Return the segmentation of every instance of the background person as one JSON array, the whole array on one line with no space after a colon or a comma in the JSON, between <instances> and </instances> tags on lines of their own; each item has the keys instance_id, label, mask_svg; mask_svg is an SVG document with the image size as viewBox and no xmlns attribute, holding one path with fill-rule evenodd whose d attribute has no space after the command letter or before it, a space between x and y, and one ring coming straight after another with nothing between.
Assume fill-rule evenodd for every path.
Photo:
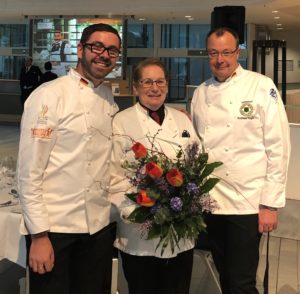
<instances>
[{"instance_id":1,"label":"background person","mask_svg":"<svg viewBox=\"0 0 300 294\"><path fill-rule=\"evenodd\" d=\"M21 225L21 233L26 235L28 262L30 269L30 294L74 294L85 293L94 294L105 293L106 284L111 272L113 242L115 238L115 224L110 221L111 204L108 199L109 163L112 145L111 137L112 133L111 120L118 109L110 89L102 83L105 77L115 66L120 50L121 41L117 31L107 24L94 24L84 29L80 42L77 47L78 63L76 68L70 70L69 74L46 84L34 91L26 102L22 120L17 172L18 176L18 186L23 214Z\"/></svg>"},{"instance_id":2,"label":"background person","mask_svg":"<svg viewBox=\"0 0 300 294\"><path fill-rule=\"evenodd\" d=\"M62 62L66 61L66 56L71 53L70 50L70 46L66 41L62 39L62 32L60 31L55 31L53 35L53 42L49 51L50 53L50 61L57 61Z\"/></svg>"},{"instance_id":3,"label":"background person","mask_svg":"<svg viewBox=\"0 0 300 294\"><path fill-rule=\"evenodd\" d=\"M48 62L45 62L44 67L45 71L42 75L40 80L40 84L56 79L58 77L57 74L56 74L51 71L52 69L52 65L50 61L46 61Z\"/></svg>"},{"instance_id":4,"label":"background person","mask_svg":"<svg viewBox=\"0 0 300 294\"><path fill-rule=\"evenodd\" d=\"M39 67L32 64L32 58L30 57L26 57L24 63L24 65L21 70L20 76L21 102L22 108L24 108L24 104L26 100L33 91L34 90L38 87L40 78L42 74L42 73Z\"/></svg>"},{"instance_id":5,"label":"background person","mask_svg":"<svg viewBox=\"0 0 300 294\"><path fill-rule=\"evenodd\" d=\"M160 239L145 240L141 238L140 224L129 223L125 218L134 210L135 206L124 194L131 185L125 175L125 171L120 164L125 160L134 161L134 156L132 152L126 152L132 148L132 139L138 141L147 148L154 148L152 144L171 158L175 158L179 144L184 149L187 144L198 141L197 137L191 122L185 114L164 104L168 90L168 74L164 65L158 59L146 59L136 66L133 76L134 91L140 100L137 104L117 114L113 121L113 148L111 166L111 201L117 206L121 220L118 224L118 232L115 245L121 252L123 269L128 285L130 294L156 294L160 293L169 294L188 294L192 270L194 241L188 240L180 240L179 245L180 249L175 246L175 252L171 252L170 245L166 248L162 257L159 249L155 250ZM191 136L183 137L184 130ZM155 137L155 140L148 140L151 138Z\"/></svg>"},{"instance_id":6,"label":"background person","mask_svg":"<svg viewBox=\"0 0 300 294\"><path fill-rule=\"evenodd\" d=\"M259 258L259 244L261 233L273 231L277 226L277 209L285 205L285 189L290 148L289 127L283 103L277 89L271 79L260 74L243 69L238 63L238 59L240 50L238 36L235 32L227 28L220 28L210 32L207 37L207 47L209 62L213 77L203 83L195 90L192 102L192 115L194 125L202 140L211 161L221 160L224 164L214 173L222 179L209 194L217 201L219 208L209 215L206 220L213 258L220 276L222 292L227 294L248 293L258 293L256 286L256 274Z\"/></svg>"}]
</instances>

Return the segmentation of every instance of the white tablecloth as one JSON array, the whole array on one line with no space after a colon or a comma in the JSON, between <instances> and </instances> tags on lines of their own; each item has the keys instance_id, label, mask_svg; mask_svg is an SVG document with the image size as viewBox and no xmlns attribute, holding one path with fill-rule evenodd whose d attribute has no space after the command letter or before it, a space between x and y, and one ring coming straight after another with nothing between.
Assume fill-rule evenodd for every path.
<instances>
[{"instance_id":1,"label":"white tablecloth","mask_svg":"<svg viewBox=\"0 0 300 294\"><path fill-rule=\"evenodd\" d=\"M11 261L18 264L23 267L27 266L26 265L26 249L25 240L24 236L21 236L19 232L20 218L21 220L20 208L18 204L10 206L4 207L0 207L0 260L6 258ZM0 203L3 203L4 201L11 200L17 203L17 199L14 199L12 195L8 195L9 189L0 191Z\"/></svg>"}]
</instances>

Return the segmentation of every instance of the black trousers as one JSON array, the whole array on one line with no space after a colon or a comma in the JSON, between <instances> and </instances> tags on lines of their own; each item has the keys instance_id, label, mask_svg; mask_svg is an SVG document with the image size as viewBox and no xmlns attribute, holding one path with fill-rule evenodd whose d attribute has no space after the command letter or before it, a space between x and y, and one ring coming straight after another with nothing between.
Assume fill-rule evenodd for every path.
<instances>
[{"instance_id":1,"label":"black trousers","mask_svg":"<svg viewBox=\"0 0 300 294\"><path fill-rule=\"evenodd\" d=\"M113 244L115 237L116 225L114 222L93 235L83 234L49 233L49 237L53 246L55 259L53 271L42 275L34 272L30 269L30 294L99 294L110 293L111 275L112 266ZM31 240L30 236L26 236L27 253L29 251Z\"/></svg>"},{"instance_id":2,"label":"black trousers","mask_svg":"<svg viewBox=\"0 0 300 294\"><path fill-rule=\"evenodd\" d=\"M122 262L124 274L128 284L129 294L189 294L189 290L191 278L193 262L193 250L188 250L177 255L176 257L167 259L148 256L138 256L127 254L121 251Z\"/></svg>"},{"instance_id":3,"label":"black trousers","mask_svg":"<svg viewBox=\"0 0 300 294\"><path fill-rule=\"evenodd\" d=\"M258 290L256 288L256 275L259 259L259 244L261 235L258 231L258 214L246 215L214 215L210 214L206 216L208 236L210 242L213 259L220 276L220 282L223 294L258 294Z\"/></svg>"}]
</instances>

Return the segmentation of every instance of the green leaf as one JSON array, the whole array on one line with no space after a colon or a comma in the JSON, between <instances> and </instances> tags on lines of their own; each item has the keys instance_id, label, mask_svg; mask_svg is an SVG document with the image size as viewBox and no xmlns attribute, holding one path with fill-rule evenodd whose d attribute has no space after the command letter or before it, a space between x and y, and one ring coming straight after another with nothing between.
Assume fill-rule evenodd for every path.
<instances>
[{"instance_id":1,"label":"green leaf","mask_svg":"<svg viewBox=\"0 0 300 294\"><path fill-rule=\"evenodd\" d=\"M209 178L200 188L201 193L208 193L219 181L219 179L217 178Z\"/></svg>"},{"instance_id":2,"label":"green leaf","mask_svg":"<svg viewBox=\"0 0 300 294\"><path fill-rule=\"evenodd\" d=\"M136 203L137 203L136 196L139 194L135 192L131 192L133 193L126 193L126 197L127 197L132 201Z\"/></svg>"},{"instance_id":3,"label":"green leaf","mask_svg":"<svg viewBox=\"0 0 300 294\"><path fill-rule=\"evenodd\" d=\"M147 236L147 240L153 239L155 238L159 238L161 236L162 230L162 226L154 224L153 224L150 229Z\"/></svg>"},{"instance_id":4,"label":"green leaf","mask_svg":"<svg viewBox=\"0 0 300 294\"><path fill-rule=\"evenodd\" d=\"M154 222L161 225L172 220L172 218L169 209L163 207L159 209L158 209L154 216Z\"/></svg>"},{"instance_id":5,"label":"green leaf","mask_svg":"<svg viewBox=\"0 0 300 294\"><path fill-rule=\"evenodd\" d=\"M149 208L141 206L142 207L138 207L126 218L131 222L138 223L142 223L146 221L149 217L150 211L149 213Z\"/></svg>"},{"instance_id":6,"label":"green leaf","mask_svg":"<svg viewBox=\"0 0 300 294\"><path fill-rule=\"evenodd\" d=\"M210 175L214 170L216 168L222 165L224 163L220 162L212 162L214 163L207 164L203 171L201 175L201 179L203 179Z\"/></svg>"}]
</instances>

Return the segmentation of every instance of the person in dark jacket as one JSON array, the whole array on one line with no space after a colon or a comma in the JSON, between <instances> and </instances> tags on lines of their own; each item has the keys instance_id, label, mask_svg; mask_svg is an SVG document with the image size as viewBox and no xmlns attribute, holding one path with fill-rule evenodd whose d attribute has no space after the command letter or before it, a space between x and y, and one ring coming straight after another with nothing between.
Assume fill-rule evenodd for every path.
<instances>
[{"instance_id":1,"label":"person in dark jacket","mask_svg":"<svg viewBox=\"0 0 300 294\"><path fill-rule=\"evenodd\" d=\"M21 70L20 79L21 96L21 100L22 108L24 108L24 104L26 100L33 90L38 87L40 79L42 73L39 67L34 65L32 65L32 57L26 57L25 60L24 65Z\"/></svg>"},{"instance_id":2,"label":"person in dark jacket","mask_svg":"<svg viewBox=\"0 0 300 294\"><path fill-rule=\"evenodd\" d=\"M45 62L44 67L45 71L42 75L40 80L40 84L56 79L58 77L57 74L56 74L51 71L52 69L52 65L50 61L46 61L48 62Z\"/></svg>"}]
</instances>

